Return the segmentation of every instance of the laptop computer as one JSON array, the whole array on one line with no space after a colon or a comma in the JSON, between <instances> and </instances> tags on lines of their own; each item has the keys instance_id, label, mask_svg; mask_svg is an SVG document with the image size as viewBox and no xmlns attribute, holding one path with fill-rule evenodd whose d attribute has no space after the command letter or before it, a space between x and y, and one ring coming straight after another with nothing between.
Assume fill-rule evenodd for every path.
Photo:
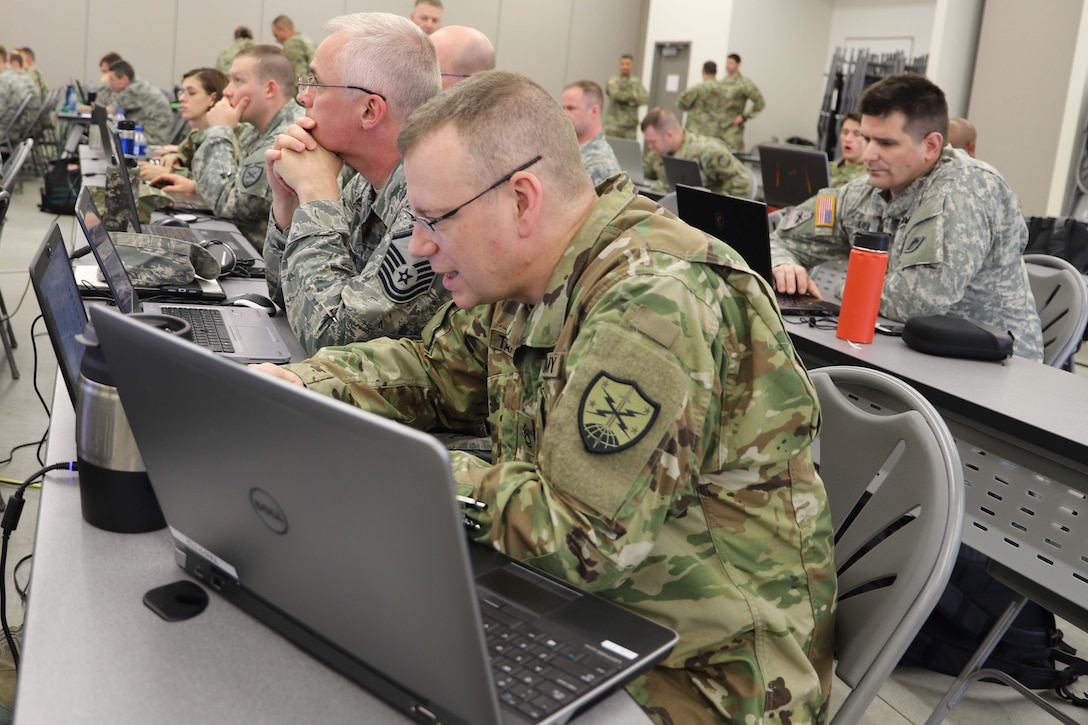
<instances>
[{"instance_id":1,"label":"laptop computer","mask_svg":"<svg viewBox=\"0 0 1088 725\"><path fill-rule=\"evenodd\" d=\"M229 365L201 349L98 306L91 316L159 503L174 538L177 562L192 576L320 660L416 720L481 724L538 722L557 723L659 661L676 643L676 633L609 602L466 540L447 451L432 436L244 367ZM217 425L205 425L210 406L218 411ZM545 695L521 697L536 682ZM284 430L291 430L291 446L280 445ZM260 455L238 456L239 447Z\"/></svg>"},{"instance_id":2,"label":"laptop computer","mask_svg":"<svg viewBox=\"0 0 1088 725\"><path fill-rule=\"evenodd\" d=\"M759 145L763 195L768 207L779 208L797 205L814 196L819 190L830 186L830 175L827 156L824 151L792 145Z\"/></svg>"},{"instance_id":3,"label":"laptop computer","mask_svg":"<svg viewBox=\"0 0 1088 725\"><path fill-rule=\"evenodd\" d=\"M197 341L220 355L239 363L268 362L284 363L291 360L291 352L278 327L264 310L247 307L200 305L149 301L141 302L111 237L93 205L88 190L83 188L77 200L77 216L113 299L120 313L151 312L180 317L191 323ZM92 265L81 265L81 269Z\"/></svg>"},{"instance_id":4,"label":"laptop computer","mask_svg":"<svg viewBox=\"0 0 1088 725\"><path fill-rule=\"evenodd\" d=\"M675 191L678 184L683 184L695 187L705 186L699 162L692 159L683 159L672 156L666 155L662 157L669 191Z\"/></svg>"},{"instance_id":5,"label":"laptop computer","mask_svg":"<svg viewBox=\"0 0 1088 725\"><path fill-rule=\"evenodd\" d=\"M642 148L638 140L606 136L606 140L612 148L623 171L627 174L638 189L639 193L655 200L661 199L665 192L653 189L649 181L645 179L642 162Z\"/></svg>"},{"instance_id":6,"label":"laptop computer","mask_svg":"<svg viewBox=\"0 0 1088 725\"><path fill-rule=\"evenodd\" d=\"M688 224L730 245L755 272L773 285L770 249L770 226L766 203L725 195L681 184L677 189L678 216ZM840 308L838 304L809 296L775 293L782 315L837 316Z\"/></svg>"},{"instance_id":7,"label":"laptop computer","mask_svg":"<svg viewBox=\"0 0 1088 725\"><path fill-rule=\"evenodd\" d=\"M108 123L104 107L97 104L91 114L100 126L103 140L108 138L112 156L118 165L122 188L126 190L126 217L133 232L162 236L198 244L219 242L228 247L233 257L230 261L235 265L234 269L243 273L238 276L263 277L266 267L262 255L245 236L237 232L155 224L145 226L139 221L138 203L131 184L131 174L121 152L118 134ZM166 192L175 200L171 210L195 211L211 214L211 210L184 209L177 204L176 193ZM215 246L208 250L215 254Z\"/></svg>"},{"instance_id":8,"label":"laptop computer","mask_svg":"<svg viewBox=\"0 0 1088 725\"><path fill-rule=\"evenodd\" d=\"M30 264L30 277L57 361L59 371L74 405L79 373L85 346L74 338L83 332L87 321L85 306L79 292L59 226L54 220Z\"/></svg>"}]
</instances>

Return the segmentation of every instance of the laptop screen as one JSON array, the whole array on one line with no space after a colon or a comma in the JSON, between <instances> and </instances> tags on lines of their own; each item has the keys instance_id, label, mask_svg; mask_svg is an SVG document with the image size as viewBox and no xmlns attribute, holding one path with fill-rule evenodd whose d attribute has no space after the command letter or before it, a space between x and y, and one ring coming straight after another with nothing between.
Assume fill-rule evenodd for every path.
<instances>
[{"instance_id":1,"label":"laptop screen","mask_svg":"<svg viewBox=\"0 0 1088 725\"><path fill-rule=\"evenodd\" d=\"M85 346L74 338L83 331L87 322L85 307L79 293L59 226L54 221L30 265L30 275L49 336L53 345L60 372L73 402L75 401L79 372Z\"/></svg>"},{"instance_id":2,"label":"laptop screen","mask_svg":"<svg viewBox=\"0 0 1088 725\"><path fill-rule=\"evenodd\" d=\"M796 146L776 145L759 145L759 149L764 198L768 206L779 208L797 205L814 196L820 189L830 186L830 176L826 152Z\"/></svg>"},{"instance_id":3,"label":"laptop screen","mask_svg":"<svg viewBox=\"0 0 1088 725\"><path fill-rule=\"evenodd\" d=\"M730 196L688 186L680 185L677 189L678 216L688 224L724 242L737 251L752 269L767 280L771 280L770 243L770 232L767 205L761 202Z\"/></svg>"},{"instance_id":4,"label":"laptop screen","mask_svg":"<svg viewBox=\"0 0 1088 725\"><path fill-rule=\"evenodd\" d=\"M91 197L89 188L85 186L81 190L77 198L75 210L77 219L85 234L111 293L118 308L122 313L129 314L137 310L138 301L133 285L107 229Z\"/></svg>"},{"instance_id":5,"label":"laptop screen","mask_svg":"<svg viewBox=\"0 0 1088 725\"><path fill-rule=\"evenodd\" d=\"M668 156L664 156L663 161L669 189L674 190L679 183L691 186L704 186L699 161Z\"/></svg>"}]
</instances>

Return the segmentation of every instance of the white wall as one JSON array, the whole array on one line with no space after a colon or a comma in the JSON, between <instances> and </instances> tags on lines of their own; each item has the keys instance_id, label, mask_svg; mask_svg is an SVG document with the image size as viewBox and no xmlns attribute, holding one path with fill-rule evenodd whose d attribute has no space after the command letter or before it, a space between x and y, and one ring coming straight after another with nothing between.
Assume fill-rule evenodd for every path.
<instances>
[{"instance_id":1,"label":"white wall","mask_svg":"<svg viewBox=\"0 0 1088 725\"><path fill-rule=\"evenodd\" d=\"M906 37L912 40L909 58L929 54L936 0L835 0L831 16L831 24L825 70L828 66L836 47L845 47L848 39L855 43L858 38L888 39Z\"/></svg>"},{"instance_id":2,"label":"white wall","mask_svg":"<svg viewBox=\"0 0 1088 725\"><path fill-rule=\"evenodd\" d=\"M927 76L945 91L951 116L966 117L972 85L982 13L985 0L937 0L934 21L934 25Z\"/></svg>"}]
</instances>

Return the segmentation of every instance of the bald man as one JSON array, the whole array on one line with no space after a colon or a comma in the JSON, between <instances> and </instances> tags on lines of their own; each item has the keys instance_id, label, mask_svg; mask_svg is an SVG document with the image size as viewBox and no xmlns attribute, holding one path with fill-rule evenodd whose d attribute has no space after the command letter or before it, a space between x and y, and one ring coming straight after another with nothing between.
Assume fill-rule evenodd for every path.
<instances>
[{"instance_id":1,"label":"bald man","mask_svg":"<svg viewBox=\"0 0 1088 725\"><path fill-rule=\"evenodd\" d=\"M975 144L977 136L977 131L973 124L965 118L957 117L949 118L949 142L954 148L963 149L970 157L975 157Z\"/></svg>"},{"instance_id":2,"label":"bald man","mask_svg":"<svg viewBox=\"0 0 1088 725\"><path fill-rule=\"evenodd\" d=\"M490 40L481 32L473 28L462 26L449 26L438 29L429 36L437 52L444 90L477 72L494 69L496 61L494 48Z\"/></svg>"}]
</instances>

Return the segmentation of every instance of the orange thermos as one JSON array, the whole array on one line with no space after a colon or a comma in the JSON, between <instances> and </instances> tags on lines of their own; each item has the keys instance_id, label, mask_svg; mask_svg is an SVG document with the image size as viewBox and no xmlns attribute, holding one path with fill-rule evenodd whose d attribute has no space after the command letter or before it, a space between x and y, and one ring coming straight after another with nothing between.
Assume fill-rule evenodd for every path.
<instances>
[{"instance_id":1,"label":"orange thermos","mask_svg":"<svg viewBox=\"0 0 1088 725\"><path fill-rule=\"evenodd\" d=\"M836 334L838 338L861 343L870 343L874 337L875 325L879 310L888 260L889 234L874 232L857 232L854 238L854 245L850 254Z\"/></svg>"}]
</instances>

